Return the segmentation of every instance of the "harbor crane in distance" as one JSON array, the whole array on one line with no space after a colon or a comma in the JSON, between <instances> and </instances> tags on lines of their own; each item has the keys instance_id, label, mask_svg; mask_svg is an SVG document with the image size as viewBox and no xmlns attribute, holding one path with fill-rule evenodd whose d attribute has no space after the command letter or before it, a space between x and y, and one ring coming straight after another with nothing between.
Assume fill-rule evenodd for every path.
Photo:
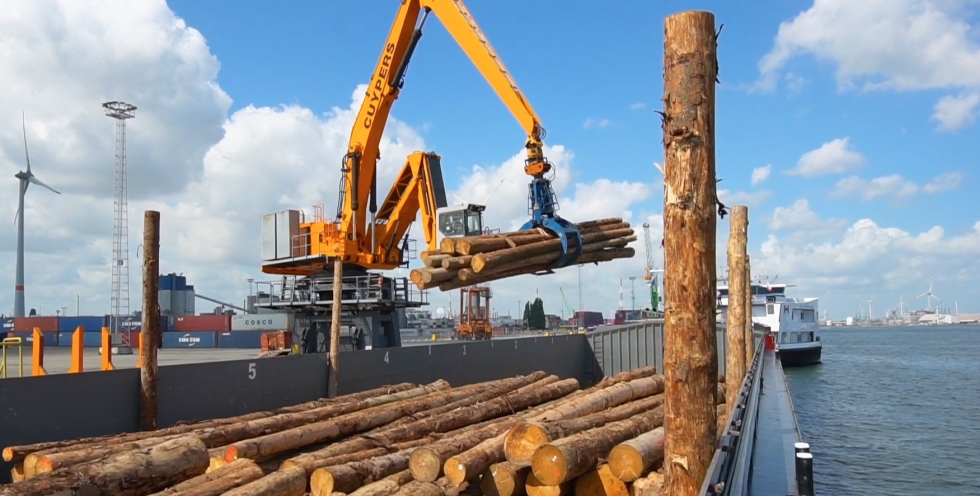
<instances>
[{"instance_id":1,"label":"harbor crane in distance","mask_svg":"<svg viewBox=\"0 0 980 496\"><path fill-rule=\"evenodd\" d=\"M539 118L461 0L402 0L354 123L347 152L342 157L338 204L335 219L325 219L322 205L315 205L311 221L299 210L289 210L262 217L262 272L282 276L282 282L269 283L268 301L258 300L256 306L276 310L290 310L310 317L322 336L332 303L332 262L339 258L343 263L342 319L355 327L359 336L369 328L365 347L398 346L398 310L424 304L424 293L416 296L405 278L389 278L369 271L406 267L414 256L408 232L419 213L428 250L436 250L441 237L463 237L483 234L483 205L468 204L448 206L439 155L433 152L412 152L379 207L377 191L377 169L383 132L392 107L405 84L408 65L422 35L422 28L430 13L435 14L525 130L525 173L531 177L528 193L530 219L520 229L542 228L560 238L561 252L552 269L571 265L582 252L578 227L557 215L558 203L549 176L555 169L544 155L543 140L546 134Z\"/></svg>"}]
</instances>

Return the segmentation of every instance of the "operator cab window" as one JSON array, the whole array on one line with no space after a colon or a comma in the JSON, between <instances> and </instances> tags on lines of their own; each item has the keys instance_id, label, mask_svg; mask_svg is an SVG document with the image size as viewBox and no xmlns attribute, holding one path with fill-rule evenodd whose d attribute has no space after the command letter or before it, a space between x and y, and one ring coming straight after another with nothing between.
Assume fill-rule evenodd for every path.
<instances>
[{"instance_id":1,"label":"operator cab window","mask_svg":"<svg viewBox=\"0 0 980 496\"><path fill-rule=\"evenodd\" d=\"M466 223L466 236L480 235L483 231L482 220L479 212L466 211L465 213Z\"/></svg>"},{"instance_id":2,"label":"operator cab window","mask_svg":"<svg viewBox=\"0 0 980 496\"><path fill-rule=\"evenodd\" d=\"M442 215L440 219L440 229L445 236L461 236L465 235L464 222L464 212L450 212Z\"/></svg>"}]
</instances>

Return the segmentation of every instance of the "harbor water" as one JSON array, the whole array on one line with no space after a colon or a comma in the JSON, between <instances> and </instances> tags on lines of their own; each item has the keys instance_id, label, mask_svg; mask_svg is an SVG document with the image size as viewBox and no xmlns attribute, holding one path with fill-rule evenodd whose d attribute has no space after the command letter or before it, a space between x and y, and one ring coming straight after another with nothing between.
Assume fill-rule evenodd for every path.
<instances>
[{"instance_id":1,"label":"harbor water","mask_svg":"<svg viewBox=\"0 0 980 496\"><path fill-rule=\"evenodd\" d=\"M974 325L948 326L870 327L828 328L821 332L823 347L822 364L807 368L787 369L786 373L802 434L814 454L814 476L816 493L822 496L877 495L980 495L980 359L980 326Z\"/></svg>"}]
</instances>

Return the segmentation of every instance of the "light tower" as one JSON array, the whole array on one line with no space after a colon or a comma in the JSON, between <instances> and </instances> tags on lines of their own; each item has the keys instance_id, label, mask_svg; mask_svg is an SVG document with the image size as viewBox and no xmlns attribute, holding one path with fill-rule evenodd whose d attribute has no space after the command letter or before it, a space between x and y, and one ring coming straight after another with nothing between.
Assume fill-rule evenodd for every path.
<instances>
[{"instance_id":1,"label":"light tower","mask_svg":"<svg viewBox=\"0 0 980 496\"><path fill-rule=\"evenodd\" d=\"M102 105L107 116L116 119L116 138L114 188L114 210L111 299L110 322L110 330L113 335L113 342L128 348L128 333L123 335L121 317L129 314L129 259L128 236L128 185L126 143L126 120L135 117L136 106L118 101L110 101Z\"/></svg>"}]
</instances>

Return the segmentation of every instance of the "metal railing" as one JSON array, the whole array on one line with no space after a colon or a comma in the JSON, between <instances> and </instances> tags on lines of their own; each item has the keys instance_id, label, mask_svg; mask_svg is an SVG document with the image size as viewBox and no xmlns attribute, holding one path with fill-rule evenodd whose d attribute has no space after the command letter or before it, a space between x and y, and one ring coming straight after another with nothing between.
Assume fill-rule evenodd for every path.
<instances>
[{"instance_id":1,"label":"metal railing","mask_svg":"<svg viewBox=\"0 0 980 496\"><path fill-rule=\"evenodd\" d=\"M376 274L342 277L341 301L346 302L398 302L423 303L427 301L427 292L418 290L406 277L396 278L386 277ZM256 305L297 304L331 304L333 300L333 277L302 278L288 277L280 281L257 282L257 286L268 291L259 290L255 301Z\"/></svg>"},{"instance_id":2,"label":"metal railing","mask_svg":"<svg viewBox=\"0 0 980 496\"><path fill-rule=\"evenodd\" d=\"M8 362L8 348L12 347L16 347L18 352L17 356L19 367L19 377L24 377L24 371L23 344L23 339L19 337L5 337L0 343L0 366L0 378L7 378Z\"/></svg>"}]
</instances>

